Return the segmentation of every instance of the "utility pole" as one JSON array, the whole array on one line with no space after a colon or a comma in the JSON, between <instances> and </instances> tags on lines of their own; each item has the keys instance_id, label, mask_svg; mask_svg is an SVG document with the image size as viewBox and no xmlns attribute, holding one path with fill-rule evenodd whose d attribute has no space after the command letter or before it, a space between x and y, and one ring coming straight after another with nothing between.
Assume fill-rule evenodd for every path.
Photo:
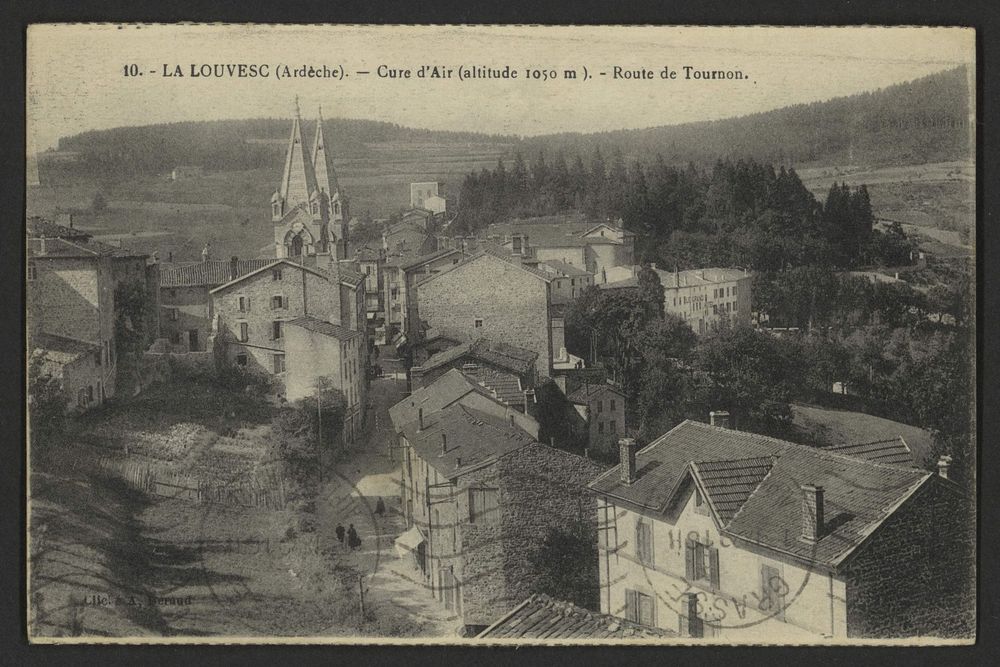
<instances>
[{"instance_id":1,"label":"utility pole","mask_svg":"<svg viewBox=\"0 0 1000 667\"><path fill-rule=\"evenodd\" d=\"M359 574L358 579L360 599L360 609L363 622L366 617L365 597L364 582L364 575Z\"/></svg>"}]
</instances>

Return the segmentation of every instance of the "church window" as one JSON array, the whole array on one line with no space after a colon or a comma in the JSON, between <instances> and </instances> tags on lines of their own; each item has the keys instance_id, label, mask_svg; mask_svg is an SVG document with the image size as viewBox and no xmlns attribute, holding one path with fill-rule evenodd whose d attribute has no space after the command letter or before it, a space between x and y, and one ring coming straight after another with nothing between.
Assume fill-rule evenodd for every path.
<instances>
[{"instance_id":1,"label":"church window","mask_svg":"<svg viewBox=\"0 0 1000 667\"><path fill-rule=\"evenodd\" d=\"M279 216L281 212L281 207L280 203L276 202L272 204L273 211L273 215L275 216Z\"/></svg>"},{"instance_id":2,"label":"church window","mask_svg":"<svg viewBox=\"0 0 1000 667\"><path fill-rule=\"evenodd\" d=\"M249 339L249 326L247 322L240 322L240 342L247 342Z\"/></svg>"},{"instance_id":3,"label":"church window","mask_svg":"<svg viewBox=\"0 0 1000 667\"><path fill-rule=\"evenodd\" d=\"M311 206L311 212L315 215L319 213L319 207L318 203L314 202L313 202Z\"/></svg>"}]
</instances>

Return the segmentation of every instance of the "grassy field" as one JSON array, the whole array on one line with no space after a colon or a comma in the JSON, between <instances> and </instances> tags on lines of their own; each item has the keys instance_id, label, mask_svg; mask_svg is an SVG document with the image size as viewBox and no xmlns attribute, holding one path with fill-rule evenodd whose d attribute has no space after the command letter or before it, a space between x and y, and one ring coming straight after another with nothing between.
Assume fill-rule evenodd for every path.
<instances>
[{"instance_id":1,"label":"grassy field","mask_svg":"<svg viewBox=\"0 0 1000 667\"><path fill-rule=\"evenodd\" d=\"M794 425L801 435L803 440L823 446L872 442L902 436L910 448L918 464L926 460L930 454L933 443L932 435L923 429L884 418L857 412L798 404L792 404Z\"/></svg>"},{"instance_id":2,"label":"grassy field","mask_svg":"<svg viewBox=\"0 0 1000 667\"><path fill-rule=\"evenodd\" d=\"M833 182L857 186L864 184L868 187L875 215L880 218L902 223L906 233L919 238L929 244L927 248L936 254L955 255L971 255L970 234L974 235L975 219L975 165L967 162L946 162L930 164L872 169L855 166L838 166L803 169L798 172L804 183L817 197L824 198Z\"/></svg>"},{"instance_id":3,"label":"grassy field","mask_svg":"<svg viewBox=\"0 0 1000 667\"><path fill-rule=\"evenodd\" d=\"M79 216L79 226L108 242L117 243L120 238L127 247L143 252L158 252L163 262L172 254L174 261L197 261L204 243L211 243L214 257L253 257L272 253L273 235L268 204L281 176L282 162L276 161L272 168L249 171L212 172L171 182L165 175L124 179L114 182L96 182L82 174L69 181L45 182L28 188L28 215L54 216L59 211L88 209L99 191L109 204L103 212ZM504 148L498 145L454 143L439 144L392 143L368 145L370 157L335 160L341 189L350 197L353 217L369 212L374 217L385 217L409 204L409 183L420 181L442 181L455 193L468 173L494 167Z\"/></svg>"}]
</instances>

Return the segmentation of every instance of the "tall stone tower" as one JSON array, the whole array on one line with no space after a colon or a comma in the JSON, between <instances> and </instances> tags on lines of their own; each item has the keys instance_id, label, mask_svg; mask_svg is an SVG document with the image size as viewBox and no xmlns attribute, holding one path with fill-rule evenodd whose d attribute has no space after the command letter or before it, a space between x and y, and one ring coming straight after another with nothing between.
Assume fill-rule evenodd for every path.
<instances>
[{"instance_id":1,"label":"tall stone tower","mask_svg":"<svg viewBox=\"0 0 1000 667\"><path fill-rule=\"evenodd\" d=\"M328 154L322 128L322 118L318 120L315 142L311 151L306 148L297 97L294 118L281 181L271 198L272 216L276 257L298 257L329 253L339 257L346 257L346 235L348 215Z\"/></svg>"}]
</instances>

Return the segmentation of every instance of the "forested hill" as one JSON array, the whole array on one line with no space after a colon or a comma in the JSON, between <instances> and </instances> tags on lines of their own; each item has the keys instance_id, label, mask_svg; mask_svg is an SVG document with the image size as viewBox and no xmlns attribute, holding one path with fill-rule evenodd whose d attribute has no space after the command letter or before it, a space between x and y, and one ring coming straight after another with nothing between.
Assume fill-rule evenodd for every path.
<instances>
[{"instance_id":1,"label":"forested hill","mask_svg":"<svg viewBox=\"0 0 1000 667\"><path fill-rule=\"evenodd\" d=\"M91 131L60 139L58 151L76 154L75 169L82 168L92 175L110 177L128 174L146 175L166 172L179 165L199 166L211 170L246 170L273 166L286 149L291 125L290 118L259 119L172 123ZM518 138L476 133L435 131L409 128L386 122L349 119L325 119L324 130L328 142L335 146L335 158L366 157L369 143L401 142L446 144L450 143L511 144ZM303 120L303 129L310 144L315 131L315 121ZM43 153L38 156L44 164L47 155Z\"/></svg>"},{"instance_id":2,"label":"forested hill","mask_svg":"<svg viewBox=\"0 0 1000 667\"><path fill-rule=\"evenodd\" d=\"M607 155L617 150L627 156L648 160L659 153L668 164L696 163L710 164L721 158L752 158L762 162L797 166L862 164L871 165L899 165L967 159L973 151L969 128L969 85L966 68L960 67L880 90L731 119L591 134L568 133L529 138L519 148L528 157L543 148L547 153L590 154L597 148Z\"/></svg>"}]
</instances>

